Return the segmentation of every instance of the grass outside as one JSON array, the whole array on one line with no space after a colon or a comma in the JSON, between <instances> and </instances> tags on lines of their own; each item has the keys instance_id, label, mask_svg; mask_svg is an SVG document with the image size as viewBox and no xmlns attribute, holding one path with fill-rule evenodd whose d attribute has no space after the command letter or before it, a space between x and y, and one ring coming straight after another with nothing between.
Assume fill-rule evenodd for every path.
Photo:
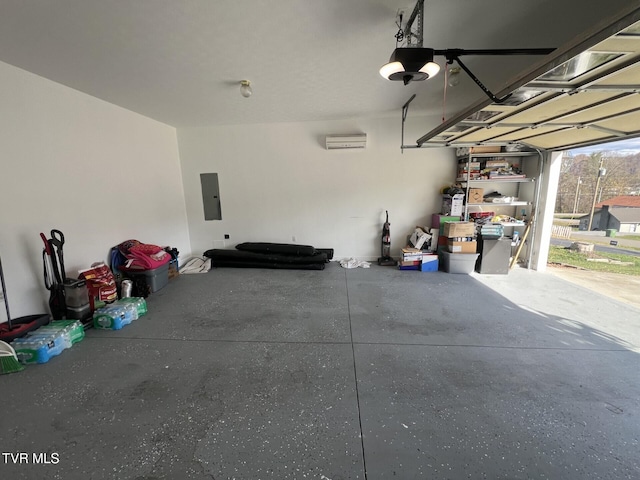
<instances>
[{"instance_id":1,"label":"grass outside","mask_svg":"<svg viewBox=\"0 0 640 480\"><path fill-rule=\"evenodd\" d=\"M616 237L622 237L626 239L635 240L640 240L640 233L629 233L621 232L623 233L617 232L616 235Z\"/></svg>"},{"instance_id":2,"label":"grass outside","mask_svg":"<svg viewBox=\"0 0 640 480\"><path fill-rule=\"evenodd\" d=\"M594 271L623 274L635 276L640 276L640 257L629 255L599 252L590 257L584 254L573 252L563 247L551 246L549 252L548 263L566 265ZM606 263L590 261L587 258L608 259L623 262L630 262L632 265L622 265L614 263Z\"/></svg>"}]
</instances>

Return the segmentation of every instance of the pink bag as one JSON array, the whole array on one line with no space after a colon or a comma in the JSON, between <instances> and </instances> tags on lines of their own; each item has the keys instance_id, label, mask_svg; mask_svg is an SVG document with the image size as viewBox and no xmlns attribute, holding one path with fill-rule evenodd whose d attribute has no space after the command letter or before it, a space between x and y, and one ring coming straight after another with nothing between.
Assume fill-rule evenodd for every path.
<instances>
[{"instance_id":1,"label":"pink bag","mask_svg":"<svg viewBox=\"0 0 640 480\"><path fill-rule=\"evenodd\" d=\"M118 268L122 271L129 271L152 270L168 263L172 257L162 247L150 244L144 244L136 240L129 240L118 245L120 251L128 260Z\"/></svg>"}]
</instances>

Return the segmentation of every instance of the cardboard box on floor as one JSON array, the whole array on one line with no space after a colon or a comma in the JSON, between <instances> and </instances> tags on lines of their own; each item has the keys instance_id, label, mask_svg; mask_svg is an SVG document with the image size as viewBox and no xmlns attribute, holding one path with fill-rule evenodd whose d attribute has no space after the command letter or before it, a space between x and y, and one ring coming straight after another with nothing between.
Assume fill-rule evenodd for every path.
<instances>
[{"instance_id":1,"label":"cardboard box on floor","mask_svg":"<svg viewBox=\"0 0 640 480\"><path fill-rule=\"evenodd\" d=\"M423 254L421 265L421 272L434 272L438 271L439 265L438 259L438 255L433 253L429 254Z\"/></svg>"},{"instance_id":2,"label":"cardboard box on floor","mask_svg":"<svg viewBox=\"0 0 640 480\"><path fill-rule=\"evenodd\" d=\"M445 222L443 230L443 235L449 238L456 237L475 237L476 234L475 229L475 222Z\"/></svg>"},{"instance_id":3,"label":"cardboard box on floor","mask_svg":"<svg viewBox=\"0 0 640 480\"><path fill-rule=\"evenodd\" d=\"M402 262L413 262L415 261L420 262L422 258L422 251L418 249L410 247L406 247L402 249L402 256L400 260Z\"/></svg>"},{"instance_id":4,"label":"cardboard box on floor","mask_svg":"<svg viewBox=\"0 0 640 480\"><path fill-rule=\"evenodd\" d=\"M476 253L477 249L477 241L459 241L449 240L447 244L448 251L452 253Z\"/></svg>"}]
</instances>

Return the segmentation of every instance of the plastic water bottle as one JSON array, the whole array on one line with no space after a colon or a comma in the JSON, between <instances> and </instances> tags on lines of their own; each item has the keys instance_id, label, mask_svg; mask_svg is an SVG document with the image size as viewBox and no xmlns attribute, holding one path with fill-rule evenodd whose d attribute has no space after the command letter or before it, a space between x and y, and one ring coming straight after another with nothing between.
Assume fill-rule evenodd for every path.
<instances>
[{"instance_id":1,"label":"plastic water bottle","mask_svg":"<svg viewBox=\"0 0 640 480\"><path fill-rule=\"evenodd\" d=\"M132 291L132 281L130 280L123 280L121 283L121 298L126 298L131 297Z\"/></svg>"},{"instance_id":2,"label":"plastic water bottle","mask_svg":"<svg viewBox=\"0 0 640 480\"><path fill-rule=\"evenodd\" d=\"M519 232L516 230L514 230L512 237L512 242L516 245L518 244L519 240Z\"/></svg>"}]
</instances>

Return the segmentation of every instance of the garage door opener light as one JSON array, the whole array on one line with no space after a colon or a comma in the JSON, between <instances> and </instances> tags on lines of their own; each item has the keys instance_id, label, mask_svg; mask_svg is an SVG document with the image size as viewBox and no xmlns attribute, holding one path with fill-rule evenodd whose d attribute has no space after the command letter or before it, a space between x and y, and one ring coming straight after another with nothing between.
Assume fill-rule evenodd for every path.
<instances>
[{"instance_id":1,"label":"garage door opener light","mask_svg":"<svg viewBox=\"0 0 640 480\"><path fill-rule=\"evenodd\" d=\"M401 81L406 85L413 81L423 81L436 75L441 67L433 61L435 56L444 56L447 64L457 63L494 103L501 103L507 99L508 95L501 99L496 97L469 69L459 58L464 55L489 55L493 56L516 55L546 55L552 52L554 48L506 49L478 49L474 50L454 49L445 49L441 50L423 47L423 28L424 0L418 0L410 17L402 29L402 14L399 14L399 30L396 34L396 48L393 52L388 63L382 66L379 72L383 78L394 81ZM402 48L397 45L406 39L406 46ZM417 22L417 31L412 31L413 23Z\"/></svg>"}]
</instances>

